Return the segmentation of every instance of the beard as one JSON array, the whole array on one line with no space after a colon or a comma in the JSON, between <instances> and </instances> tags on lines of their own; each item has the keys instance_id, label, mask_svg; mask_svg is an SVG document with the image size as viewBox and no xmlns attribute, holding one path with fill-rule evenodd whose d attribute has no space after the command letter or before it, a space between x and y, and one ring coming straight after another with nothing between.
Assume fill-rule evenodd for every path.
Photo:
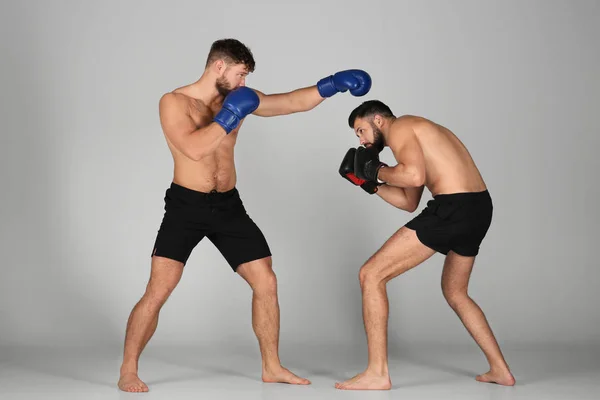
<instances>
[{"instance_id":1,"label":"beard","mask_svg":"<svg viewBox=\"0 0 600 400\"><path fill-rule=\"evenodd\" d=\"M215 86L219 94L224 97L226 96L233 90L226 79L224 77L220 77L218 78L217 78Z\"/></svg>"},{"instance_id":2,"label":"beard","mask_svg":"<svg viewBox=\"0 0 600 400\"><path fill-rule=\"evenodd\" d=\"M380 152L383 150L386 144L385 139L382 132L374 125L376 124L371 123L373 131L374 139L372 145L375 148Z\"/></svg>"}]
</instances>

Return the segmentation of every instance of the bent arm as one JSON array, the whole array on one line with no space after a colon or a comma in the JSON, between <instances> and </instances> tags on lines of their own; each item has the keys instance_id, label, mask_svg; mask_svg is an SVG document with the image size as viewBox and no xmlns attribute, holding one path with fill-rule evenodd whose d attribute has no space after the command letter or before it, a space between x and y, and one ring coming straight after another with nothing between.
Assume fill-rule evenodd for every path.
<instances>
[{"instance_id":1,"label":"bent arm","mask_svg":"<svg viewBox=\"0 0 600 400\"><path fill-rule=\"evenodd\" d=\"M221 142L227 135L225 129L219 124L213 121L208 125L201 128L197 128L195 123L188 114L181 111L181 106L178 107L178 98L173 94L165 94L161 99L159 103L159 110L161 125L165 134L169 140L179 151L192 160L197 161L214 152L218 147Z\"/></svg>"},{"instance_id":2,"label":"bent arm","mask_svg":"<svg viewBox=\"0 0 600 400\"><path fill-rule=\"evenodd\" d=\"M402 188L412 188L421 186L424 182L424 176L415 165L400 163L398 165L391 167L382 167L379 171L378 178L391 186Z\"/></svg>"},{"instance_id":3,"label":"bent arm","mask_svg":"<svg viewBox=\"0 0 600 400\"><path fill-rule=\"evenodd\" d=\"M404 142L399 146L395 146L394 143L390 143L390 147L398 163L396 166L390 167L385 166L380 168L377 178L392 186L407 188L417 188L425 184L426 171L425 170L425 162L422 149L417 139L413 137L406 142ZM399 133L397 137L401 137L402 133Z\"/></svg>"},{"instance_id":4,"label":"bent arm","mask_svg":"<svg viewBox=\"0 0 600 400\"><path fill-rule=\"evenodd\" d=\"M409 188L396 187L384 184L378 187L377 195L387 202L395 207L411 213L416 210L420 202L424 188L424 186Z\"/></svg>"},{"instance_id":5,"label":"bent arm","mask_svg":"<svg viewBox=\"0 0 600 400\"><path fill-rule=\"evenodd\" d=\"M314 108L326 99L319 94L316 84L315 86L301 88L285 93L265 94L253 88L259 97L260 103L258 107L252 114L264 117L270 117L308 111Z\"/></svg>"}]
</instances>

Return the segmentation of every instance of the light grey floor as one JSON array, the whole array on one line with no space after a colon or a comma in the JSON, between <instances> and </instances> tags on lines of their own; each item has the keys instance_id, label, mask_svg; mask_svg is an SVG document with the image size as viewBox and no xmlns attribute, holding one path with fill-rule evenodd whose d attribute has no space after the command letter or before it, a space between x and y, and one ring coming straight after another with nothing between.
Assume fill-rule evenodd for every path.
<instances>
[{"instance_id":1,"label":"light grey floor","mask_svg":"<svg viewBox=\"0 0 600 400\"><path fill-rule=\"evenodd\" d=\"M20 400L49 399L232 399L278 399L445 399L499 399L566 399L600 399L600 353L596 347L505 347L504 351L517 380L517 386L507 387L476 382L473 376L484 371L487 365L478 350L471 347L460 349L448 346L415 346L399 350L390 362L393 390L384 392L358 392L338 391L332 386L335 382L351 376L361 371L365 365L364 350L354 350L350 348L308 345L282 349L282 358L286 367L312 380L312 385L303 387L277 384L265 384L260 381L260 361L254 348L232 348L216 350L212 347L149 347L140 362L140 375L150 387L150 393L130 394L121 392L116 389L120 359L119 349L51 348L0 348L0 399Z\"/></svg>"}]
</instances>

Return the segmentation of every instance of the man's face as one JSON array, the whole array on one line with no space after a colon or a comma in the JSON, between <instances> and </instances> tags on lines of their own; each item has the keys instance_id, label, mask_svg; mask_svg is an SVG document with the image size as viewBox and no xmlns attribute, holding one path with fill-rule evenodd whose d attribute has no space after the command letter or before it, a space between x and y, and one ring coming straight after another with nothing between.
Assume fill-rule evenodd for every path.
<instances>
[{"instance_id":1,"label":"man's face","mask_svg":"<svg viewBox=\"0 0 600 400\"><path fill-rule=\"evenodd\" d=\"M354 123L354 129L357 137L359 138L360 144L366 147L375 147L380 153L386 145L385 139L381 131L374 122L372 117L370 118L357 118Z\"/></svg>"},{"instance_id":2,"label":"man's face","mask_svg":"<svg viewBox=\"0 0 600 400\"><path fill-rule=\"evenodd\" d=\"M220 95L225 96L234 90L242 86L245 86L245 80L248 73L247 67L243 64L237 64L229 65L225 64L223 71L216 81L216 87Z\"/></svg>"}]
</instances>

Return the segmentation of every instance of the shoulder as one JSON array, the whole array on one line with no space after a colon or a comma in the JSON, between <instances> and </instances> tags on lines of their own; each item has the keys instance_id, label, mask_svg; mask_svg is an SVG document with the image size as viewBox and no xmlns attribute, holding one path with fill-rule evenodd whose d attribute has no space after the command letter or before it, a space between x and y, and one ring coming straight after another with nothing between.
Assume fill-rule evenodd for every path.
<instances>
[{"instance_id":1,"label":"shoulder","mask_svg":"<svg viewBox=\"0 0 600 400\"><path fill-rule=\"evenodd\" d=\"M162 126L170 132L175 128L177 132L181 125L191 128L193 124L191 108L191 103L192 99L187 95L173 91L161 95L159 102L159 118Z\"/></svg>"},{"instance_id":2,"label":"shoulder","mask_svg":"<svg viewBox=\"0 0 600 400\"><path fill-rule=\"evenodd\" d=\"M171 115L175 114L182 115L180 114L189 115L194 99L184 94L175 91L171 92L165 93L159 98L159 111L161 115Z\"/></svg>"},{"instance_id":3,"label":"shoulder","mask_svg":"<svg viewBox=\"0 0 600 400\"><path fill-rule=\"evenodd\" d=\"M414 115L404 115L399 117L392 123L391 130L391 139L403 142L413 139L417 139L418 134L425 128L436 125L433 122L426 118Z\"/></svg>"},{"instance_id":4,"label":"shoulder","mask_svg":"<svg viewBox=\"0 0 600 400\"><path fill-rule=\"evenodd\" d=\"M421 117L409 115L405 115L397 118L393 123L390 129L390 133L388 136L387 144L394 155L402 159L409 159L415 157L419 157L422 153L421 143L418 137L419 127L421 124L426 123Z\"/></svg>"},{"instance_id":5,"label":"shoulder","mask_svg":"<svg viewBox=\"0 0 600 400\"><path fill-rule=\"evenodd\" d=\"M415 117L410 115L403 115L398 117L391 123L390 130L388 141L391 145L401 146L408 141L414 136L414 128L417 121Z\"/></svg>"},{"instance_id":6,"label":"shoulder","mask_svg":"<svg viewBox=\"0 0 600 400\"><path fill-rule=\"evenodd\" d=\"M159 104L161 107L168 106L172 106L178 104L183 104L189 102L189 97L184 94L180 93L176 91L172 91L163 94L159 100Z\"/></svg>"},{"instance_id":7,"label":"shoulder","mask_svg":"<svg viewBox=\"0 0 600 400\"><path fill-rule=\"evenodd\" d=\"M407 115L398 116L394 121L392 125L394 129L401 130L413 130L417 126L427 122L425 118L419 116L413 115Z\"/></svg>"}]
</instances>

